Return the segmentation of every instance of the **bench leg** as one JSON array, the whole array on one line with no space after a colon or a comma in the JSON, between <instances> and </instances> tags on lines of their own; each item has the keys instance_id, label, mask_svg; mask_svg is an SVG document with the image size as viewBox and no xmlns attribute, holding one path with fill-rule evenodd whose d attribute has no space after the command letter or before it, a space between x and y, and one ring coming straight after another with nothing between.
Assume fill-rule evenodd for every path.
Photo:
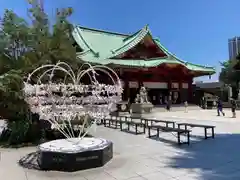
<instances>
[{"instance_id":1,"label":"bench leg","mask_svg":"<svg viewBox=\"0 0 240 180\"><path fill-rule=\"evenodd\" d=\"M144 135L146 132L146 126L147 125L143 124L143 129Z\"/></svg>"},{"instance_id":2,"label":"bench leg","mask_svg":"<svg viewBox=\"0 0 240 180\"><path fill-rule=\"evenodd\" d=\"M160 132L159 128L157 128L157 136L159 139L159 132Z\"/></svg>"},{"instance_id":3,"label":"bench leg","mask_svg":"<svg viewBox=\"0 0 240 180\"><path fill-rule=\"evenodd\" d=\"M181 144L180 137L180 132L177 133L178 144L180 145Z\"/></svg>"},{"instance_id":4,"label":"bench leg","mask_svg":"<svg viewBox=\"0 0 240 180\"><path fill-rule=\"evenodd\" d=\"M177 133L178 145L185 144L191 145L190 144L190 132L186 132L187 136L187 141L185 142L181 142L181 136L182 132L179 132Z\"/></svg>"},{"instance_id":5,"label":"bench leg","mask_svg":"<svg viewBox=\"0 0 240 180\"><path fill-rule=\"evenodd\" d=\"M170 123L166 122L166 127L168 128L169 127L168 124Z\"/></svg>"},{"instance_id":6,"label":"bench leg","mask_svg":"<svg viewBox=\"0 0 240 180\"><path fill-rule=\"evenodd\" d=\"M173 121L172 126L174 129L175 127L175 123Z\"/></svg>"},{"instance_id":7,"label":"bench leg","mask_svg":"<svg viewBox=\"0 0 240 180\"><path fill-rule=\"evenodd\" d=\"M136 136L138 133L137 129L138 125L136 123L135 126L135 132Z\"/></svg>"},{"instance_id":8,"label":"bench leg","mask_svg":"<svg viewBox=\"0 0 240 180\"><path fill-rule=\"evenodd\" d=\"M111 124L111 121L109 119L108 121L108 125L110 128Z\"/></svg>"},{"instance_id":9,"label":"bench leg","mask_svg":"<svg viewBox=\"0 0 240 180\"><path fill-rule=\"evenodd\" d=\"M212 126L212 138L215 138L214 126L213 128Z\"/></svg>"},{"instance_id":10,"label":"bench leg","mask_svg":"<svg viewBox=\"0 0 240 180\"><path fill-rule=\"evenodd\" d=\"M189 146L190 142L190 132L187 132L187 143Z\"/></svg>"},{"instance_id":11,"label":"bench leg","mask_svg":"<svg viewBox=\"0 0 240 180\"><path fill-rule=\"evenodd\" d=\"M128 122L127 126L127 130L130 131L130 124Z\"/></svg>"},{"instance_id":12,"label":"bench leg","mask_svg":"<svg viewBox=\"0 0 240 180\"><path fill-rule=\"evenodd\" d=\"M181 124L178 124L178 129L181 129Z\"/></svg>"},{"instance_id":13,"label":"bench leg","mask_svg":"<svg viewBox=\"0 0 240 180\"><path fill-rule=\"evenodd\" d=\"M121 120L120 123L120 130L122 131L123 130L122 125L123 124Z\"/></svg>"},{"instance_id":14,"label":"bench leg","mask_svg":"<svg viewBox=\"0 0 240 180\"><path fill-rule=\"evenodd\" d=\"M148 128L148 136L150 139L151 135L151 131L150 133L151 130L149 126Z\"/></svg>"},{"instance_id":15,"label":"bench leg","mask_svg":"<svg viewBox=\"0 0 240 180\"><path fill-rule=\"evenodd\" d=\"M148 127L149 125L149 121L145 121L146 126Z\"/></svg>"},{"instance_id":16,"label":"bench leg","mask_svg":"<svg viewBox=\"0 0 240 180\"><path fill-rule=\"evenodd\" d=\"M207 136L207 128L205 126L204 131L205 135L205 139L209 138Z\"/></svg>"},{"instance_id":17,"label":"bench leg","mask_svg":"<svg viewBox=\"0 0 240 180\"><path fill-rule=\"evenodd\" d=\"M120 120L118 124L118 125L120 129L121 123L123 121Z\"/></svg>"}]
</instances>

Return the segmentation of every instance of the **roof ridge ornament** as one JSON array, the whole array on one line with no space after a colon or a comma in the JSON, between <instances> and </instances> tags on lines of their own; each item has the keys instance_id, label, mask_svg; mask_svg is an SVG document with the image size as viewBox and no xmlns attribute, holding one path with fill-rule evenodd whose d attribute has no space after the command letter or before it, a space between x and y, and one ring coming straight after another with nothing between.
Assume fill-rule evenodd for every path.
<instances>
[{"instance_id":1,"label":"roof ridge ornament","mask_svg":"<svg viewBox=\"0 0 240 180\"><path fill-rule=\"evenodd\" d=\"M147 24L143 27L147 30L149 30L149 24Z\"/></svg>"},{"instance_id":2,"label":"roof ridge ornament","mask_svg":"<svg viewBox=\"0 0 240 180\"><path fill-rule=\"evenodd\" d=\"M96 57L100 57L99 51L98 53L97 51L96 54L94 51L94 56Z\"/></svg>"}]
</instances>

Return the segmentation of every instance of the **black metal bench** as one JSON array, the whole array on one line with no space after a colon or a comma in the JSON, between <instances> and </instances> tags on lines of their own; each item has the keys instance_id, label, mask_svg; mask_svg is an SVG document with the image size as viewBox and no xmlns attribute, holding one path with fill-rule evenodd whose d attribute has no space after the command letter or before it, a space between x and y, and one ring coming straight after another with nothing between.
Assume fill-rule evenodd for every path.
<instances>
[{"instance_id":1,"label":"black metal bench","mask_svg":"<svg viewBox=\"0 0 240 180\"><path fill-rule=\"evenodd\" d=\"M138 134L145 134L145 124L140 123L142 122L127 121L121 121L120 126L121 131L131 132L130 130L130 126L133 126L135 128L135 132L136 136ZM123 129L123 124L126 124L127 125L127 129ZM139 131L138 127L144 128L143 129L143 131Z\"/></svg>"},{"instance_id":2,"label":"black metal bench","mask_svg":"<svg viewBox=\"0 0 240 180\"><path fill-rule=\"evenodd\" d=\"M132 118L128 116L110 116L110 119L116 119L114 120L124 121L122 122L127 121L132 121Z\"/></svg>"},{"instance_id":3,"label":"black metal bench","mask_svg":"<svg viewBox=\"0 0 240 180\"><path fill-rule=\"evenodd\" d=\"M179 145L184 144L188 144L189 146L190 142L190 132L192 131L178 128L168 127L157 125L153 125L151 126L146 127L148 128L148 134L149 138L154 137L160 138L159 137L159 133L160 131L165 132L176 132L177 134L177 142ZM185 142L181 142L181 135L187 135L187 141ZM153 135L151 135L151 130L156 130L157 132L157 134Z\"/></svg>"},{"instance_id":4,"label":"black metal bench","mask_svg":"<svg viewBox=\"0 0 240 180\"><path fill-rule=\"evenodd\" d=\"M118 119L104 118L103 121L104 126L107 127L108 127L116 129L121 126L121 121L117 120Z\"/></svg>"},{"instance_id":5,"label":"black metal bench","mask_svg":"<svg viewBox=\"0 0 240 180\"><path fill-rule=\"evenodd\" d=\"M164 123L165 125L165 127L170 127L175 128L175 121L161 120L156 119L152 119L142 118L141 121L141 123L143 123L147 126L145 127L149 126L149 122L150 122L150 126L153 126L153 123Z\"/></svg>"},{"instance_id":6,"label":"black metal bench","mask_svg":"<svg viewBox=\"0 0 240 180\"><path fill-rule=\"evenodd\" d=\"M210 138L214 138L215 136L214 130L215 126L209 125L198 124L184 123L178 123L178 127L180 130L183 125L184 127L185 128L183 129L188 130L188 127L194 128L195 127L204 128L204 131L205 139ZM211 129L211 134L213 135L209 136L208 135L208 129Z\"/></svg>"}]
</instances>

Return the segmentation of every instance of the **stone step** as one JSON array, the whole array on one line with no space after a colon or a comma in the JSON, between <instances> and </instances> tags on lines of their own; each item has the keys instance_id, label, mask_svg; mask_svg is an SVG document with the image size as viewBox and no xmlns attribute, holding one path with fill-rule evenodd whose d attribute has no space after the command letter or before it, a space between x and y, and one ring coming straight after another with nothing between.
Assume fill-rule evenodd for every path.
<instances>
[{"instance_id":1,"label":"stone step","mask_svg":"<svg viewBox=\"0 0 240 180\"><path fill-rule=\"evenodd\" d=\"M184 105L172 105L171 107L171 111L185 111L185 109ZM166 106L155 106L152 111L153 112L160 112L158 111L162 112L166 111ZM202 108L196 105L189 105L188 108L188 110L198 110L202 109Z\"/></svg>"}]
</instances>

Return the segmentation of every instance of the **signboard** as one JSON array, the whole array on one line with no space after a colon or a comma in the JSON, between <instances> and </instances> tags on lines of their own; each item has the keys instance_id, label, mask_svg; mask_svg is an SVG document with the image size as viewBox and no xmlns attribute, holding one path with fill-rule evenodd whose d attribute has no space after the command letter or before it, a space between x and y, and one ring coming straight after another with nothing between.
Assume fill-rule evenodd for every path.
<instances>
[{"instance_id":1,"label":"signboard","mask_svg":"<svg viewBox=\"0 0 240 180\"><path fill-rule=\"evenodd\" d=\"M129 88L138 88L138 82L136 81L129 81Z\"/></svg>"},{"instance_id":2,"label":"signboard","mask_svg":"<svg viewBox=\"0 0 240 180\"><path fill-rule=\"evenodd\" d=\"M168 84L165 82L143 82L143 85L148 88L151 89L167 89L168 88Z\"/></svg>"},{"instance_id":3,"label":"signboard","mask_svg":"<svg viewBox=\"0 0 240 180\"><path fill-rule=\"evenodd\" d=\"M188 89L188 83L182 83L182 88L184 89Z\"/></svg>"},{"instance_id":4,"label":"signboard","mask_svg":"<svg viewBox=\"0 0 240 180\"><path fill-rule=\"evenodd\" d=\"M172 89L178 89L179 87L179 83L172 83L171 86Z\"/></svg>"}]
</instances>

